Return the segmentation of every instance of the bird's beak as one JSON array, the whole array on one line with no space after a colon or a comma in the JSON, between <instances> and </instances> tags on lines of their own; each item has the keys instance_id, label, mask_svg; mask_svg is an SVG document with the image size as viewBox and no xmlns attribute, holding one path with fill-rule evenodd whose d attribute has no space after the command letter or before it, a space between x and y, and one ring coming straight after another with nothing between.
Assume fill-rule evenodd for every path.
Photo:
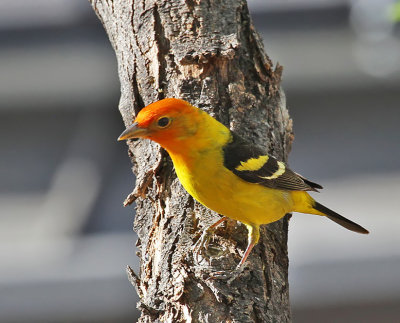
<instances>
[{"instance_id":1,"label":"bird's beak","mask_svg":"<svg viewBox=\"0 0 400 323\"><path fill-rule=\"evenodd\" d=\"M148 130L145 128L141 128L139 127L137 121L130 126L118 137L118 141L131 139L136 138L140 138L148 134Z\"/></svg>"}]
</instances>

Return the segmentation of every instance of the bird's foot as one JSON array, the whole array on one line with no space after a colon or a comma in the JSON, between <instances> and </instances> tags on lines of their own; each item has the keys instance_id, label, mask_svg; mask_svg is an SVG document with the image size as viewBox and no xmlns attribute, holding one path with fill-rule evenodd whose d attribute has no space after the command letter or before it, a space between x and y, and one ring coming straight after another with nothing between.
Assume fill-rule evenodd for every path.
<instances>
[{"instance_id":1,"label":"bird's foot","mask_svg":"<svg viewBox=\"0 0 400 323\"><path fill-rule=\"evenodd\" d=\"M197 241L194 246L193 250L194 256L196 261L199 262L198 257L202 250L206 248L207 247L211 237L215 231L218 225L227 220L228 218L224 216L217 221L211 225L205 230L203 232L201 236Z\"/></svg>"},{"instance_id":2,"label":"bird's foot","mask_svg":"<svg viewBox=\"0 0 400 323\"><path fill-rule=\"evenodd\" d=\"M196 262L199 262L199 258L198 258L201 252L207 247L210 240L213 232L210 232L210 230L204 230L202 234L193 247L193 252Z\"/></svg>"}]
</instances>

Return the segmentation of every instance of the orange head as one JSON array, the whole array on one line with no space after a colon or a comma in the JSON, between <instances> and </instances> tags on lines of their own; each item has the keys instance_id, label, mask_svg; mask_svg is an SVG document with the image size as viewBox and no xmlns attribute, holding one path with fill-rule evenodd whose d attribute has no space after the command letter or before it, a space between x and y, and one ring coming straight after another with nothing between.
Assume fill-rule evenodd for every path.
<instances>
[{"instance_id":1,"label":"orange head","mask_svg":"<svg viewBox=\"0 0 400 323\"><path fill-rule=\"evenodd\" d=\"M124 131L117 140L125 140L135 138L144 138L153 140L168 150L172 150L176 147L183 144L185 140L195 135L198 128L198 120L202 111L183 100L171 98L167 98L153 103L142 109L138 114L133 124Z\"/></svg>"}]
</instances>

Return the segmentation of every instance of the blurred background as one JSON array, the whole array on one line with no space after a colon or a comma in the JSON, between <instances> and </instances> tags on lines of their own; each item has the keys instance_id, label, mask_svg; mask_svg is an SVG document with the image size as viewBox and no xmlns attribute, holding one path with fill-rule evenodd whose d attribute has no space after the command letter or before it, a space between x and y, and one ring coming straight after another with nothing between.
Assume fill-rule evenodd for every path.
<instances>
[{"instance_id":1,"label":"blurred background","mask_svg":"<svg viewBox=\"0 0 400 323\"><path fill-rule=\"evenodd\" d=\"M115 57L104 30L87 2L75 0L2 0L0 7L0 322L133 322L138 313L135 308L138 297L124 274L127 263L137 269L138 260L134 253L136 237L131 228L134 217L134 207L122 208L122 202L135 186L125 144L115 142L124 127L118 111L119 87ZM256 26L263 38L266 51L274 61L284 66L283 81L296 138L289 161L295 170L326 187L318 200L371 230L370 236L357 235L321 218L296 214L291 218L289 238L291 300L294 322L400 322L400 219L397 208L400 197L400 26L400 2L381 0L344 1L338 0L250 0L249 5Z\"/></svg>"}]
</instances>

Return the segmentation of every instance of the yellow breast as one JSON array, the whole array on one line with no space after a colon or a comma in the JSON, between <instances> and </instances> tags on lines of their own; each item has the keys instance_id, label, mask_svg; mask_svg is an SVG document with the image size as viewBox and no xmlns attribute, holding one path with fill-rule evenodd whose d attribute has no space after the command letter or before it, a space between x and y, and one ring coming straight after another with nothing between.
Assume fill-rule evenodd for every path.
<instances>
[{"instance_id":1,"label":"yellow breast","mask_svg":"<svg viewBox=\"0 0 400 323\"><path fill-rule=\"evenodd\" d=\"M271 189L257 184L248 183L240 178L223 166L223 162L222 151L215 149L213 150L203 151L189 161L185 158L180 158L180 156L171 156L173 160L178 177L180 181L189 194L202 204L218 213L247 224L265 224L273 222L281 218L287 213L292 211L293 205L290 193L284 191Z\"/></svg>"}]
</instances>

